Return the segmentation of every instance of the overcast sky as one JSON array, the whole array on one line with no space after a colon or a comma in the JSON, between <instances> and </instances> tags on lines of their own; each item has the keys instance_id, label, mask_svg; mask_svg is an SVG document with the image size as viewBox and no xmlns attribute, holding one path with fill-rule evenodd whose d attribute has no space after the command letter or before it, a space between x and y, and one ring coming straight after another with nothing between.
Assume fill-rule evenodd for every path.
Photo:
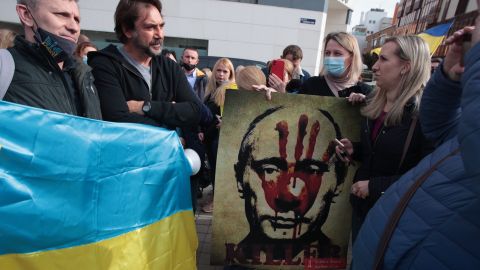
<instances>
[{"instance_id":1,"label":"overcast sky","mask_svg":"<svg viewBox=\"0 0 480 270\"><path fill-rule=\"evenodd\" d=\"M387 17L393 17L394 7L395 9L395 3L399 2L399 0L349 0L349 6L351 6L353 10L352 16L351 23L348 29L350 31L352 27L360 23L361 13L363 11L365 12L370 10L372 8L379 8L384 9L387 13Z\"/></svg>"}]
</instances>

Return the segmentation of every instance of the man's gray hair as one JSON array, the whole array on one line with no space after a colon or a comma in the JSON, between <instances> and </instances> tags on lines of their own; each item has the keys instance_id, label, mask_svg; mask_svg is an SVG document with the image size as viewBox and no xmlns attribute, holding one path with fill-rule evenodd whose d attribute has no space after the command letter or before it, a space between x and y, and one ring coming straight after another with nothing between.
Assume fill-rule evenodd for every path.
<instances>
[{"instance_id":1,"label":"man's gray hair","mask_svg":"<svg viewBox=\"0 0 480 270\"><path fill-rule=\"evenodd\" d=\"M37 4L39 0L17 0L17 4L22 4L27 6L32 9L35 9ZM69 1L74 1L78 3L79 0L71 0Z\"/></svg>"}]
</instances>

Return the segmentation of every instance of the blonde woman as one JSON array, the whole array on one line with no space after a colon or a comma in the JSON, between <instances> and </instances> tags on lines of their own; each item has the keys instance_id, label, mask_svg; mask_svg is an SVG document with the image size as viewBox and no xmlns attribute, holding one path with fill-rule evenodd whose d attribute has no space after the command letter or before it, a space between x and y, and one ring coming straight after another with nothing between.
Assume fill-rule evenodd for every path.
<instances>
[{"instance_id":1,"label":"blonde woman","mask_svg":"<svg viewBox=\"0 0 480 270\"><path fill-rule=\"evenodd\" d=\"M377 85L372 98L368 100L366 105L361 111L365 118L362 129L360 144L354 146L348 138L341 139L337 148L338 157L347 162L353 158L362 162L354 177L354 183L351 189L351 202L353 207L352 226L352 239L354 240L369 210L388 187L398 180L401 175L416 165L432 149L423 136L417 116L423 90L430 77L430 58L428 46L422 38L415 36L401 36L388 38L383 46L378 60L373 67Z\"/></svg>"},{"instance_id":2,"label":"blonde woman","mask_svg":"<svg viewBox=\"0 0 480 270\"><path fill-rule=\"evenodd\" d=\"M243 90L253 91L256 90L253 85L265 85L266 83L266 78L263 72L258 67L254 66L247 66L242 69L238 74L236 78L236 82L238 86L238 89Z\"/></svg>"},{"instance_id":3,"label":"blonde woman","mask_svg":"<svg viewBox=\"0 0 480 270\"><path fill-rule=\"evenodd\" d=\"M237 89L235 82L235 73L233 65L231 61L227 58L220 58L215 64L213 68L212 75L208 82L207 87L205 94L205 102L211 109L213 114L216 114L220 116L223 112L223 108L225 96L226 89Z\"/></svg>"},{"instance_id":4,"label":"blonde woman","mask_svg":"<svg viewBox=\"0 0 480 270\"><path fill-rule=\"evenodd\" d=\"M221 117L223 113L223 109L225 98L225 93L227 89L237 89L237 85L235 83L235 71L232 62L227 58L220 58L215 64L212 71L212 74L208 82L205 94L205 104L216 117L216 121L207 127L204 135L209 162L211 170L212 184L213 186L215 182L215 170L219 136L219 129L221 125ZM213 212L213 201L202 208L203 212Z\"/></svg>"},{"instance_id":5,"label":"blonde woman","mask_svg":"<svg viewBox=\"0 0 480 270\"><path fill-rule=\"evenodd\" d=\"M361 74L363 67L360 50L356 39L353 35L343 32L335 32L327 35L324 41L323 67L319 76L312 77L303 84L299 93L301 94L327 96L332 96L348 98L352 102L363 102L366 96L371 90L370 86L361 82Z\"/></svg>"}]
</instances>

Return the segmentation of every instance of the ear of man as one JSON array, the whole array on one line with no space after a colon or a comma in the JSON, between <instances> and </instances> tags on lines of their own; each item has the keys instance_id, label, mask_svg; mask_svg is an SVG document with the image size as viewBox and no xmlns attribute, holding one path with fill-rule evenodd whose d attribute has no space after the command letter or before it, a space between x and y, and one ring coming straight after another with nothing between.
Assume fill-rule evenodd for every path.
<instances>
[{"instance_id":1,"label":"ear of man","mask_svg":"<svg viewBox=\"0 0 480 270\"><path fill-rule=\"evenodd\" d=\"M22 25L28 27L33 27L34 23L34 21L31 14L26 5L21 4L17 4L16 7L16 11Z\"/></svg>"}]
</instances>

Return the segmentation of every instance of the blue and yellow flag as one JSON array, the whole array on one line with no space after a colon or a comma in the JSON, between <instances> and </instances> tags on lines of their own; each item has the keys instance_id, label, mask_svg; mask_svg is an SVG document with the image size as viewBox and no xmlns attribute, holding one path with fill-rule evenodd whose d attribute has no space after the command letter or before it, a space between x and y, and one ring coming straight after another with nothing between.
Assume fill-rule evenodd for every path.
<instances>
[{"instance_id":1,"label":"blue and yellow flag","mask_svg":"<svg viewBox=\"0 0 480 270\"><path fill-rule=\"evenodd\" d=\"M427 42L430 50L430 55L433 55L437 49L441 44L444 38L447 34L452 24L452 22L448 22L450 23L441 24L433 27L429 29L425 30L426 31L417 35L421 37Z\"/></svg>"},{"instance_id":2,"label":"blue and yellow flag","mask_svg":"<svg viewBox=\"0 0 480 270\"><path fill-rule=\"evenodd\" d=\"M196 269L195 253L198 243L191 203L189 177L191 170L175 132L139 124L112 123L87 119L23 106L0 101L0 269L16 270L95 269Z\"/></svg>"}]
</instances>

